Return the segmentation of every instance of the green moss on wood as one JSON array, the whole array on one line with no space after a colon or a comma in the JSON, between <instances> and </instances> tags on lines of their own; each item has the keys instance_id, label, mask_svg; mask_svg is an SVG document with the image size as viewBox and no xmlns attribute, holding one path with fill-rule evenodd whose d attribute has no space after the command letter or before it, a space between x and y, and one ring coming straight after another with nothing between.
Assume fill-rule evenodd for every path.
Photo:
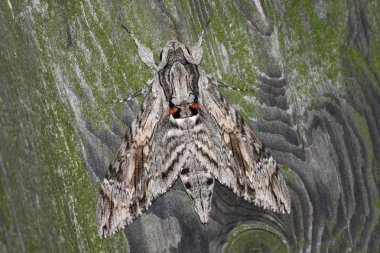
<instances>
[{"instance_id":1,"label":"green moss on wood","mask_svg":"<svg viewBox=\"0 0 380 253\"><path fill-rule=\"evenodd\" d=\"M229 237L227 242L224 248L224 253L254 252L273 252L282 253L289 252L285 242L277 235L270 231L262 228L258 228L247 226L238 226Z\"/></svg>"}]
</instances>

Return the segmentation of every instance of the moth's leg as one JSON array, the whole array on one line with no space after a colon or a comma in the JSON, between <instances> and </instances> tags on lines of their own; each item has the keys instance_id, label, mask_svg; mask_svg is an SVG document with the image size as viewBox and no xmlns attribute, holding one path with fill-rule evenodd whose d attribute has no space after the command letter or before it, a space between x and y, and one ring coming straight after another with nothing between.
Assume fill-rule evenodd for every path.
<instances>
[{"instance_id":1,"label":"moth's leg","mask_svg":"<svg viewBox=\"0 0 380 253\"><path fill-rule=\"evenodd\" d=\"M138 48L138 53L140 57L141 60L149 67L156 71L157 71L157 66L154 60L153 54L151 50L152 49L150 49L139 41L134 34L127 29L123 24L122 26L128 33L133 39L135 43Z\"/></svg>"},{"instance_id":2,"label":"moth's leg","mask_svg":"<svg viewBox=\"0 0 380 253\"><path fill-rule=\"evenodd\" d=\"M141 89L137 91L131 95L125 98L121 99L116 99L112 100L112 103L116 104L121 103L125 103L123 102L129 101L138 96L143 95L143 96L151 89L152 83L150 83L146 85Z\"/></svg>"},{"instance_id":3,"label":"moth's leg","mask_svg":"<svg viewBox=\"0 0 380 253\"><path fill-rule=\"evenodd\" d=\"M143 89L141 89L139 90L131 95L131 96L121 99L116 99L112 100L112 103L116 104L119 103L124 103L124 102L132 100L133 98L139 96L143 94L142 91L143 93Z\"/></svg>"}]
</instances>

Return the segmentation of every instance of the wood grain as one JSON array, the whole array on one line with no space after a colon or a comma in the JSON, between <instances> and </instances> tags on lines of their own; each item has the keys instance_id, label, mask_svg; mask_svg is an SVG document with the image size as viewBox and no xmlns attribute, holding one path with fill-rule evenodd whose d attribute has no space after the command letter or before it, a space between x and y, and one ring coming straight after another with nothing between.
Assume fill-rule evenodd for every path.
<instances>
[{"instance_id":1,"label":"wood grain","mask_svg":"<svg viewBox=\"0 0 380 253\"><path fill-rule=\"evenodd\" d=\"M0 252L125 252L222 252L249 252L254 249L266 252L380 252L380 228L379 223L380 201L380 83L379 2L350 0L342 1L285 1L259 0L219 1L181 0L114 1L84 0L74 1L3 1L0 5L0 101L1 105L0 158ZM256 89L254 93L223 91L227 98L239 111L280 164L291 195L292 209L288 216L260 209L237 197L219 183L215 185L209 226L201 224L180 182L154 203L148 212L120 233L110 239L102 240L97 236L95 225L95 204L99 183L139 107L139 98L120 105L112 105L112 99L125 97L142 88L153 73L139 61L135 44L121 27L121 22L153 50L157 61L161 49L169 39L176 39L191 47L210 19L211 23L205 32L203 67L217 79L238 88Z\"/></svg>"}]
</instances>

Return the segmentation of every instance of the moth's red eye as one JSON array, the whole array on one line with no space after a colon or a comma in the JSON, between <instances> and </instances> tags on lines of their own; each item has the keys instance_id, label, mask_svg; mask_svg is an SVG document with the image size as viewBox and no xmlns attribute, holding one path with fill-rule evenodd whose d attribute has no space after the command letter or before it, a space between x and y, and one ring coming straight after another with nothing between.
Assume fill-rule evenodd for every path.
<instances>
[{"instance_id":1,"label":"moth's red eye","mask_svg":"<svg viewBox=\"0 0 380 253\"><path fill-rule=\"evenodd\" d=\"M195 102L190 105L191 109L196 110L200 109L199 108L199 106L197 102Z\"/></svg>"},{"instance_id":2,"label":"moth's red eye","mask_svg":"<svg viewBox=\"0 0 380 253\"><path fill-rule=\"evenodd\" d=\"M172 114L172 115L177 113L178 111L179 113L179 108L175 107L171 107L169 110L169 113Z\"/></svg>"},{"instance_id":3,"label":"moth's red eye","mask_svg":"<svg viewBox=\"0 0 380 253\"><path fill-rule=\"evenodd\" d=\"M198 114L198 112L199 106L197 102L193 102L190 106L189 108L192 114L192 116L194 116Z\"/></svg>"}]
</instances>

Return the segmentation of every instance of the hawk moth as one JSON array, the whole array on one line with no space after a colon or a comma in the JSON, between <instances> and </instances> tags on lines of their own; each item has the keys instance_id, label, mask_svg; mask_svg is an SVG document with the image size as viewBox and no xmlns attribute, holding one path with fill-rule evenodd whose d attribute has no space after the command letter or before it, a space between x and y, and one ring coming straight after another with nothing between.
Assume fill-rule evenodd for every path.
<instances>
[{"instance_id":1,"label":"hawk moth","mask_svg":"<svg viewBox=\"0 0 380 253\"><path fill-rule=\"evenodd\" d=\"M196 45L190 50L178 41L169 41L163 49L161 55L161 63L157 66L154 60L152 51L144 45L131 33L130 34L136 43L141 60L155 72L154 78L147 84L145 98L136 118L127 132L123 141L105 176L98 199L96 220L99 236L106 237L125 227L147 210L154 200L169 190L179 176L203 224L208 222L215 179L230 189L238 196L262 208L284 213L290 213L290 199L287 187L275 160L233 107L229 104L218 90L220 84L199 67L203 55L202 42L204 32L202 32Z\"/></svg>"}]
</instances>

